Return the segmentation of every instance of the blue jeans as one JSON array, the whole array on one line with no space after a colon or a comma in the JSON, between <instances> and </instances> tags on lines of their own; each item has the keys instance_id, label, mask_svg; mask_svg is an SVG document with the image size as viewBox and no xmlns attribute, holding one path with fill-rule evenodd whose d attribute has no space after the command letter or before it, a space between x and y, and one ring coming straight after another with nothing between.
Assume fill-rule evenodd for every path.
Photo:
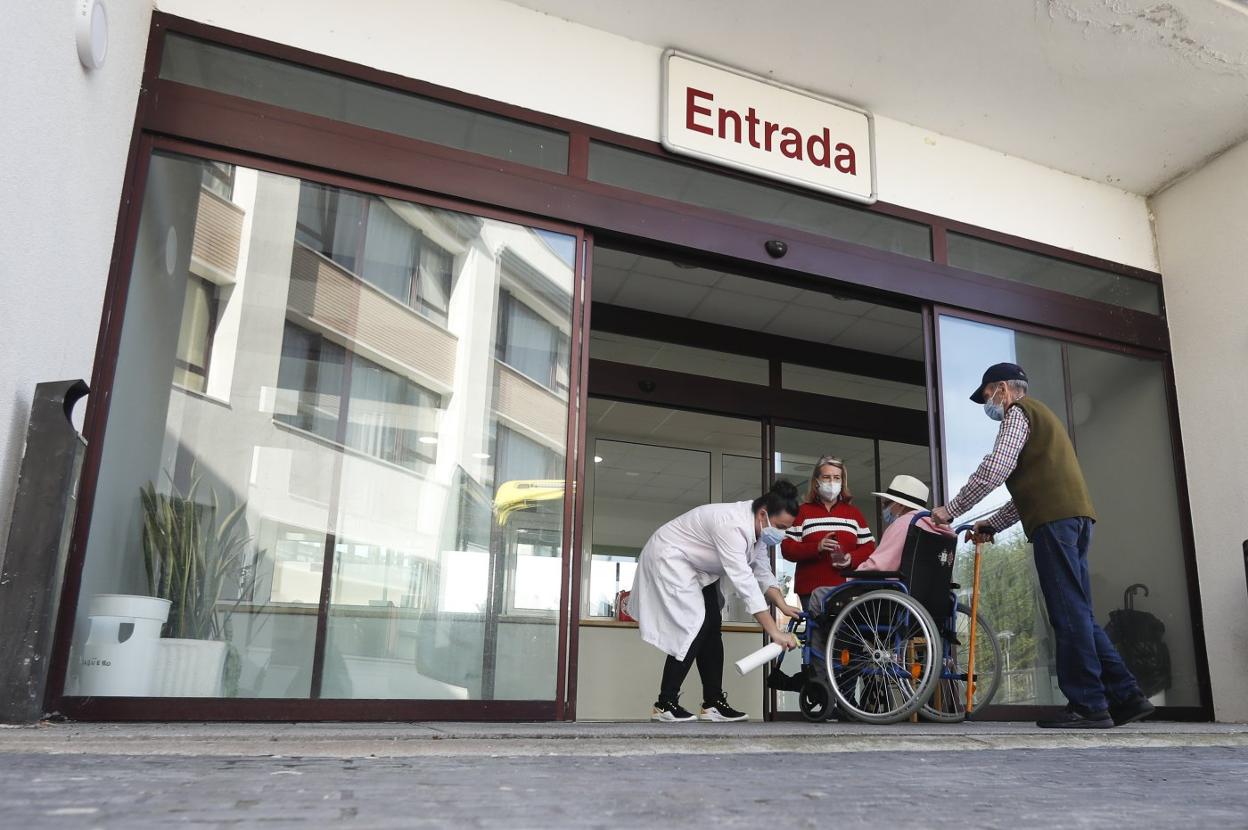
<instances>
[{"instance_id":1,"label":"blue jeans","mask_svg":"<svg viewBox=\"0 0 1248 830\"><path fill-rule=\"evenodd\" d=\"M1106 710L1108 704L1122 702L1141 692L1138 683L1094 617L1087 559L1092 533L1093 522L1085 517L1058 520L1041 525L1032 532L1035 563L1050 620L1056 636L1056 666L1059 687L1069 702L1084 710L1097 712Z\"/></svg>"}]
</instances>

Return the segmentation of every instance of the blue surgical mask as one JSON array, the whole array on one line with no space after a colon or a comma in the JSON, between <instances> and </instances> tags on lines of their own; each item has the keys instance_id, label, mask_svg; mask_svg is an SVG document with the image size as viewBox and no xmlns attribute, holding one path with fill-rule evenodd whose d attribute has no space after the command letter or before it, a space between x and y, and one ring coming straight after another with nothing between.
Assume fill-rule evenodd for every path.
<instances>
[{"instance_id":1,"label":"blue surgical mask","mask_svg":"<svg viewBox=\"0 0 1248 830\"><path fill-rule=\"evenodd\" d=\"M892 511L887 509L882 512L882 519L883 523L886 527L890 525L895 521L896 517Z\"/></svg>"},{"instance_id":2,"label":"blue surgical mask","mask_svg":"<svg viewBox=\"0 0 1248 830\"><path fill-rule=\"evenodd\" d=\"M762 528L760 532L760 540L764 545L769 547L778 545L784 540L786 535L784 530L771 526L769 519L766 527Z\"/></svg>"},{"instance_id":3,"label":"blue surgical mask","mask_svg":"<svg viewBox=\"0 0 1248 830\"><path fill-rule=\"evenodd\" d=\"M985 413L991 420L999 422L1003 420L1005 412L1005 407L1003 403L996 402L994 396L985 401L983 405Z\"/></svg>"}]
</instances>

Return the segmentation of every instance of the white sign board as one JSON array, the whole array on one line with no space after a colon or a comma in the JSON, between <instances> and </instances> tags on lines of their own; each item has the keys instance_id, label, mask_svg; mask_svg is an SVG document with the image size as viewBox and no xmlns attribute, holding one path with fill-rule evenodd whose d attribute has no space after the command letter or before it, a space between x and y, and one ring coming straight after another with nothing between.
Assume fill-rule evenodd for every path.
<instances>
[{"instance_id":1,"label":"white sign board","mask_svg":"<svg viewBox=\"0 0 1248 830\"><path fill-rule=\"evenodd\" d=\"M669 49L663 55L662 145L670 151L864 203L877 201L872 114L861 109Z\"/></svg>"}]
</instances>

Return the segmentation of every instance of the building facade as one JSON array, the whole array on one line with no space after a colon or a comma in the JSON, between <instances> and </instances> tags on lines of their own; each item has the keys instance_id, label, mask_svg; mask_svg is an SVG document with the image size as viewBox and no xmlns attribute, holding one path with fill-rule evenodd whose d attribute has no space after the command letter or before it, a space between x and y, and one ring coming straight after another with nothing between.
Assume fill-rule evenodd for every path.
<instances>
[{"instance_id":1,"label":"building facade","mask_svg":"<svg viewBox=\"0 0 1248 830\"><path fill-rule=\"evenodd\" d=\"M368 0L346 15L332 4L255 9L243 3L170 0L154 11L111 3L111 56L93 73L46 65L31 115L80 111L57 126L67 142L19 173L26 210L6 205L17 229L41 215L22 266L50 281L6 280L16 318L4 357L14 392L2 493L10 494L20 449L22 395L37 380L80 373L93 386L82 429L88 440L47 705L73 717L111 719L629 719L647 716L661 661L618 611L641 546L658 524L700 503L752 499L777 477L804 482L819 455L839 455L872 527L879 518L869 492L907 472L949 497L990 448L995 429L965 398L990 362L1018 361L1072 434L1100 516L1091 573L1099 621L1129 602L1164 627L1136 669L1166 716L1185 719L1248 718L1241 655L1248 639L1242 539L1248 433L1235 416L1244 343L1235 308L1247 149L1235 146L1149 198L875 115L871 150L878 200L868 205L668 151L659 141L663 48L495 0L403 6ZM1005 680L987 716L1022 719L1060 703L1052 643L1026 541L1018 532L984 554L982 610L995 627ZM179 595L165 638L219 643L210 657L170 657L123 686L100 685L97 597ZM790 717L797 701L764 691L758 676L729 679L729 697L755 716ZM198 596L177 593L178 553L192 549L213 572ZM730 604L726 640L730 653L756 648L758 629ZM72 210L84 218L72 241L45 221ZM787 76L793 86L851 98L836 82ZM30 26L58 32L56 14L30 12ZM209 684L186 679L206 659Z\"/></svg>"}]
</instances>

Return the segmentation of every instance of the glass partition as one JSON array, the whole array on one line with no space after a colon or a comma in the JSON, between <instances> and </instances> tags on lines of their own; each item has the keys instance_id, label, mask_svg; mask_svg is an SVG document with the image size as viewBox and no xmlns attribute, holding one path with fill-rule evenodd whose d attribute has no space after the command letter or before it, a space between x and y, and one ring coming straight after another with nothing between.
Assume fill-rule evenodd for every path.
<instances>
[{"instance_id":1,"label":"glass partition","mask_svg":"<svg viewBox=\"0 0 1248 830\"><path fill-rule=\"evenodd\" d=\"M1029 374L1029 394L1048 405L1071 432L1098 517L1089 558L1095 617L1116 642L1148 694L1159 704L1186 706L1199 705L1193 637L1163 369L1161 362L1077 345L944 315L939 320L947 494L954 495L991 448L999 427L968 399L988 365L1003 361L1020 363ZM1008 671L994 704L1060 704L1066 702L1057 687L1053 638L1036 577L1032 547L1017 524L982 551L980 610L1000 636ZM969 588L974 558L969 545L961 544L954 579ZM1009 498L1003 486L959 521L987 515ZM1134 627L1118 610L1129 603L1149 616ZM1152 638L1139 647L1139 635Z\"/></svg>"},{"instance_id":2,"label":"glass partition","mask_svg":"<svg viewBox=\"0 0 1248 830\"><path fill-rule=\"evenodd\" d=\"M158 154L151 159L85 562L67 694L89 696L503 700L553 700L555 692L557 616L563 594L561 540L575 236L237 167L229 170L230 191L211 186L222 169L191 158ZM155 610L155 625L116 623Z\"/></svg>"}]
</instances>

